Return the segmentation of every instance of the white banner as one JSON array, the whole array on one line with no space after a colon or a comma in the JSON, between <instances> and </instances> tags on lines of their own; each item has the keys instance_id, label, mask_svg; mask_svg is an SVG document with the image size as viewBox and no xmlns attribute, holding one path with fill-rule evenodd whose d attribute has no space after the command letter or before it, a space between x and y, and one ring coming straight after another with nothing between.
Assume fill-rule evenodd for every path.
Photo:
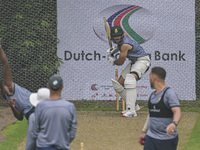
<instances>
[{"instance_id":1,"label":"white banner","mask_svg":"<svg viewBox=\"0 0 200 150\"><path fill-rule=\"evenodd\" d=\"M111 66L108 64L106 51L109 47L103 19L105 16L110 25L120 24L131 38L136 39L151 57L152 63L151 68L155 66L160 66L165 68L167 72L166 85L172 87L176 92L181 100L192 100L196 99L195 74L195 0L130 0L111 0L107 1L99 0L57 0L58 24L57 28L59 41L58 45L58 56L65 62L60 66L59 71L64 80L64 89L62 95L69 100L79 100L83 99L90 100L116 100L116 94L112 86L111 78L115 78L115 70L118 69L119 75L128 62L128 59L123 66ZM149 83L149 70L137 84L138 100L147 100L152 90Z\"/></svg>"}]
</instances>

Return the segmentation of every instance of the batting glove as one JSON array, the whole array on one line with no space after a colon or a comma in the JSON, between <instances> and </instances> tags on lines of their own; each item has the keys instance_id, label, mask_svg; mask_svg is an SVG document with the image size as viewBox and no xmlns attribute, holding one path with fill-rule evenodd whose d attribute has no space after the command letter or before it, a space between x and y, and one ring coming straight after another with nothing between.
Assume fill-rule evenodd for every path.
<instances>
[{"instance_id":1,"label":"batting glove","mask_svg":"<svg viewBox=\"0 0 200 150\"><path fill-rule=\"evenodd\" d=\"M111 47L113 48L109 48L107 51L108 56L112 56L120 50L116 47Z\"/></svg>"},{"instance_id":2,"label":"batting glove","mask_svg":"<svg viewBox=\"0 0 200 150\"><path fill-rule=\"evenodd\" d=\"M109 64L111 65L115 65L116 58L112 56L109 56L108 59Z\"/></svg>"}]
</instances>

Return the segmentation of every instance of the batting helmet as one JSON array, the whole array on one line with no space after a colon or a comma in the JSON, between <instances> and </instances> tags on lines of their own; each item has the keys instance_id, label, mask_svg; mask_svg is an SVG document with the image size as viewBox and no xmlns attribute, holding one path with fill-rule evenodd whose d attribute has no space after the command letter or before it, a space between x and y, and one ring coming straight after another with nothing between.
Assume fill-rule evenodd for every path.
<instances>
[{"instance_id":1,"label":"batting helmet","mask_svg":"<svg viewBox=\"0 0 200 150\"><path fill-rule=\"evenodd\" d=\"M120 36L121 35L122 36L123 35L123 31L121 27L119 26L113 26L111 29L111 37L114 36Z\"/></svg>"}]
</instances>

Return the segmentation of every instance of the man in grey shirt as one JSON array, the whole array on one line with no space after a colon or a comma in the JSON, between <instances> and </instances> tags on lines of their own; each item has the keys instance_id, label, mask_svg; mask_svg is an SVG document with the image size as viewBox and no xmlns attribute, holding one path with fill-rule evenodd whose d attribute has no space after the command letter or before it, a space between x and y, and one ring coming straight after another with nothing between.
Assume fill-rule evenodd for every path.
<instances>
[{"instance_id":1,"label":"man in grey shirt","mask_svg":"<svg viewBox=\"0 0 200 150\"><path fill-rule=\"evenodd\" d=\"M145 141L144 144L144 150L176 150L178 143L178 137L177 126L181 118L181 112L180 105L178 97L172 88L166 86L165 84L166 70L160 67L154 67L151 71L149 77L150 77L150 81L151 87L155 89L155 91L151 94L148 102L149 112L149 116L148 116L144 126L141 134L139 140L140 143L143 144L143 140Z\"/></svg>"},{"instance_id":2,"label":"man in grey shirt","mask_svg":"<svg viewBox=\"0 0 200 150\"><path fill-rule=\"evenodd\" d=\"M108 55L108 60L110 65L116 65L120 66L124 64L127 58L128 60L129 58L129 63L121 73L119 78L118 81L113 79L111 79L112 83L113 83L113 87L118 94L126 101L126 110L121 112L123 117L134 117L138 116L136 112L140 109L138 104L137 106L136 104L137 94L137 81L141 79L146 72L150 66L150 59L148 55L144 49L135 40L128 37L127 35L120 26L113 26L111 29L111 37L114 43L117 44L117 48L108 49L107 51ZM118 51L120 52L119 56L118 58L114 57L116 56Z\"/></svg>"},{"instance_id":3,"label":"man in grey shirt","mask_svg":"<svg viewBox=\"0 0 200 150\"><path fill-rule=\"evenodd\" d=\"M33 135L34 133L35 117L35 113L32 113L29 117L28 128L27 135L26 148L25 150L35 150L36 148L36 140L35 140ZM50 90L47 88L41 88L39 89L38 89L37 93L32 93L29 98L30 103L35 107L36 107L38 103L44 100L45 100L49 99L50 95Z\"/></svg>"},{"instance_id":4,"label":"man in grey shirt","mask_svg":"<svg viewBox=\"0 0 200 150\"><path fill-rule=\"evenodd\" d=\"M3 98L7 100L12 111L16 119L17 118L19 120L23 120L24 116L25 116L28 121L28 119L30 114L33 113L35 108L31 105L29 101L29 97L31 93L30 91L13 82L13 79L11 70L9 65L8 60L4 51L1 45L1 39L0 42L0 60L2 67L3 74L3 78L4 79L0 80L0 94Z\"/></svg>"},{"instance_id":5,"label":"man in grey shirt","mask_svg":"<svg viewBox=\"0 0 200 150\"><path fill-rule=\"evenodd\" d=\"M52 76L51 76L48 81L47 86L50 90L50 98L41 102L36 106L35 113L35 129L34 134L36 141L36 150L69 150L70 148L70 144L75 137L76 132L77 128L76 111L74 104L68 101L61 97L61 92L64 87L62 77L56 74Z\"/></svg>"}]
</instances>

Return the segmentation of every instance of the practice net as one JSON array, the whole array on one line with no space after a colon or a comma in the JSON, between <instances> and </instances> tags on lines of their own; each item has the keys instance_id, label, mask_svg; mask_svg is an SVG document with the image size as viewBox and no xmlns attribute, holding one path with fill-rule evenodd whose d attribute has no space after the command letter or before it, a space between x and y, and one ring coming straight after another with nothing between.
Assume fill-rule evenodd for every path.
<instances>
[{"instance_id":1,"label":"practice net","mask_svg":"<svg viewBox=\"0 0 200 150\"><path fill-rule=\"evenodd\" d=\"M13 76L13 81L22 86L26 88L32 92L37 92L37 89L41 87L45 87L49 77L53 74L58 72L58 68L63 59L57 57L57 43L59 40L57 37L57 4L56 0L18 0L20 1L12 0L0 0L0 36L2 40L2 46L7 56ZM184 107L190 107L194 108L200 106L200 50L200 0L196 0L195 7L195 12L196 16L195 23L196 45L196 95L197 99L194 101L181 101L181 105ZM88 109L97 110L116 110L116 101L102 100L75 100L71 101L76 105L77 109L84 110ZM0 104L2 106L8 106L7 101L1 97ZM147 101L138 101L138 103L145 107L147 106ZM119 109L122 109L122 101L119 101ZM3 78L2 71L0 71L1 80Z\"/></svg>"}]
</instances>

